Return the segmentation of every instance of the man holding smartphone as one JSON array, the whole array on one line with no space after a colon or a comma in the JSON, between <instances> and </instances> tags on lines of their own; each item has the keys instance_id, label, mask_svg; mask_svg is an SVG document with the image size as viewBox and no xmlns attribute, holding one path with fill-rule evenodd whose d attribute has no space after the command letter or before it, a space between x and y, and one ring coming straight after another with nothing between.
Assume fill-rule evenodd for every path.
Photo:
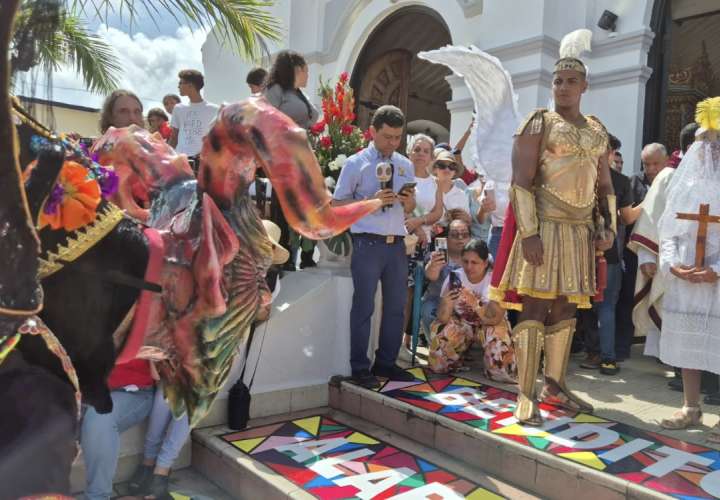
<instances>
[{"instance_id":1,"label":"man holding smartphone","mask_svg":"<svg viewBox=\"0 0 720 500\"><path fill-rule=\"evenodd\" d=\"M353 250L351 267L354 289L350 321L351 339L351 366L353 378L359 385L370 388L379 385L378 377L399 381L411 381L415 378L395 364L403 334L404 310L407 297L407 258L405 252L405 215L415 208L414 189L410 183L415 182L414 167L408 159L396 152L403 139L405 120L401 110L393 106L381 106L374 114L370 130L373 140L367 147L349 158L341 171L335 191L333 205L338 206L359 200L376 198L383 202L383 208L363 218L351 227ZM372 369L367 355L377 282L382 283L383 305L379 344ZM391 176L378 174L386 171L389 163Z\"/></svg>"}]
</instances>

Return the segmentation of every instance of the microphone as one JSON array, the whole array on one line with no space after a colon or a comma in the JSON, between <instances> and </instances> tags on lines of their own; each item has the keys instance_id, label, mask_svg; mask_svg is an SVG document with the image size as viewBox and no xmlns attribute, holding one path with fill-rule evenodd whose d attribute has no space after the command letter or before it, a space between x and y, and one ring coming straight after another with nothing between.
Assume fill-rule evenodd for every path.
<instances>
[{"instance_id":1,"label":"microphone","mask_svg":"<svg viewBox=\"0 0 720 500\"><path fill-rule=\"evenodd\" d=\"M382 162L377 164L376 171L376 176L380 184L381 190L392 188L394 168L392 164L387 162ZM387 206L382 206L382 212L386 211Z\"/></svg>"}]
</instances>

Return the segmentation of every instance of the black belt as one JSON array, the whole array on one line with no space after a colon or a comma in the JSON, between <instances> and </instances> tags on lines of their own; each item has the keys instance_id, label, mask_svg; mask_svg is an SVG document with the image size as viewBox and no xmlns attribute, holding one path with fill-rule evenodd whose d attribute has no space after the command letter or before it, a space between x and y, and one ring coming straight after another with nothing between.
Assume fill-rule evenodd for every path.
<instances>
[{"instance_id":1,"label":"black belt","mask_svg":"<svg viewBox=\"0 0 720 500\"><path fill-rule=\"evenodd\" d=\"M366 239L374 241L379 241L388 244L392 244L403 241L405 236L397 235L383 235L371 233L351 233L353 237Z\"/></svg>"}]
</instances>

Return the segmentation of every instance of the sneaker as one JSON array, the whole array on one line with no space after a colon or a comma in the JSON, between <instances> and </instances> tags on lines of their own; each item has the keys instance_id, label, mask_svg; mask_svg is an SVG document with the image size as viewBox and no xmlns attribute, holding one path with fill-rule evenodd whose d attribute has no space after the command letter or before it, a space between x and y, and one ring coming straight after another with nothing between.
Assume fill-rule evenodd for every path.
<instances>
[{"instance_id":1,"label":"sneaker","mask_svg":"<svg viewBox=\"0 0 720 500\"><path fill-rule=\"evenodd\" d=\"M415 376L396 365L392 365L391 367L383 367L376 365L372 368L372 372L375 376L380 377L386 378L393 381L410 382L415 381Z\"/></svg>"},{"instance_id":2,"label":"sneaker","mask_svg":"<svg viewBox=\"0 0 720 500\"><path fill-rule=\"evenodd\" d=\"M366 369L361 370L352 372L352 379L356 384L368 389L372 389L381 385L378 379Z\"/></svg>"},{"instance_id":3,"label":"sneaker","mask_svg":"<svg viewBox=\"0 0 720 500\"><path fill-rule=\"evenodd\" d=\"M146 492L152 479L154 467L142 464L138 465L138 466L128 482L128 492L132 495L138 495Z\"/></svg>"},{"instance_id":4,"label":"sneaker","mask_svg":"<svg viewBox=\"0 0 720 500\"><path fill-rule=\"evenodd\" d=\"M169 476L163 475L153 474L149 484L147 496L151 496L158 500L172 500L173 498L169 492Z\"/></svg>"},{"instance_id":5,"label":"sneaker","mask_svg":"<svg viewBox=\"0 0 720 500\"><path fill-rule=\"evenodd\" d=\"M580 365L581 368L586 369L599 369L601 365L601 360L599 354L594 354L588 353L584 361Z\"/></svg>"},{"instance_id":6,"label":"sneaker","mask_svg":"<svg viewBox=\"0 0 720 500\"><path fill-rule=\"evenodd\" d=\"M616 375L620 370L620 369L615 361L603 361L600 366L600 373L604 375Z\"/></svg>"}]
</instances>

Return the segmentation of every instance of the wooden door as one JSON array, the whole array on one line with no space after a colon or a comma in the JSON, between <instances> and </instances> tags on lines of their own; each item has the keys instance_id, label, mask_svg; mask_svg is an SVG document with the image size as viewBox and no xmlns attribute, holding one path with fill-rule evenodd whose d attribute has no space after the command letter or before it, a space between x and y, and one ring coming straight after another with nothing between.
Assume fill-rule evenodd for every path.
<instances>
[{"instance_id":1,"label":"wooden door","mask_svg":"<svg viewBox=\"0 0 720 500\"><path fill-rule=\"evenodd\" d=\"M387 52L369 64L364 73L360 77L359 90L356 100L358 111L357 116L359 126L364 130L370 126L373 113L379 107L386 104L398 106L407 116L407 106L409 90L410 68L412 54L405 50L399 49Z\"/></svg>"}]
</instances>

